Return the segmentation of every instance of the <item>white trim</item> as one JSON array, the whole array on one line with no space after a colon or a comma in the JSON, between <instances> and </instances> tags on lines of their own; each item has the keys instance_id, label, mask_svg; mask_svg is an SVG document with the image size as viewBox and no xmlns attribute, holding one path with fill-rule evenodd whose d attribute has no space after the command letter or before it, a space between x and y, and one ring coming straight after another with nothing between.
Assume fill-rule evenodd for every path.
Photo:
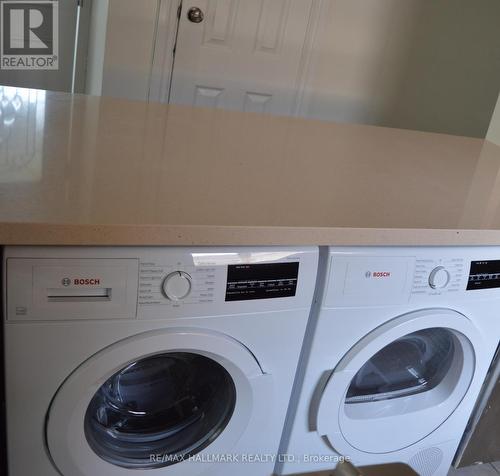
<instances>
[{"instance_id":1,"label":"white trim","mask_svg":"<svg viewBox=\"0 0 500 476\"><path fill-rule=\"evenodd\" d=\"M328 0L312 0L312 4L300 61L296 85L296 94L292 109L292 116L305 116L310 92L307 88L314 62L313 58L315 50L317 34L321 23L321 19L327 18L327 12L330 4Z\"/></svg>"},{"instance_id":2,"label":"white trim","mask_svg":"<svg viewBox=\"0 0 500 476\"><path fill-rule=\"evenodd\" d=\"M173 68L174 54L173 55L176 40L178 23L177 12L183 0L159 0L159 9L158 13L156 33L154 41L154 49L150 80L148 99L150 101L168 103L170 86Z\"/></svg>"},{"instance_id":3,"label":"white trim","mask_svg":"<svg viewBox=\"0 0 500 476\"><path fill-rule=\"evenodd\" d=\"M92 4L93 0L80 0L77 4L77 13L75 33L72 79L71 84L71 93L84 93L86 90L87 75L90 38L91 32L91 20Z\"/></svg>"},{"instance_id":4,"label":"white trim","mask_svg":"<svg viewBox=\"0 0 500 476\"><path fill-rule=\"evenodd\" d=\"M80 2L77 5L77 12L75 30L74 48L72 68L71 85L71 93L73 94L75 93L76 73L76 69L79 47L80 20L81 6Z\"/></svg>"}]
</instances>

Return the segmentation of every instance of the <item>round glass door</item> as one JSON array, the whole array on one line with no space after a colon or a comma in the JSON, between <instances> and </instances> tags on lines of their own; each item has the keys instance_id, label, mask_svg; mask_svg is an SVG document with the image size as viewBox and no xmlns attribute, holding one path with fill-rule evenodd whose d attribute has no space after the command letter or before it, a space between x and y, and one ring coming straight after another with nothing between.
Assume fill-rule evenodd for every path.
<instances>
[{"instance_id":1,"label":"round glass door","mask_svg":"<svg viewBox=\"0 0 500 476\"><path fill-rule=\"evenodd\" d=\"M357 342L337 364L324 388L316 416L317 432L328 440L333 448L341 454L353 455L391 453L415 444L439 428L456 410L466 395L474 376L476 365L476 349L481 350L481 337L474 325L467 317L453 310L441 309L427 309L409 313L388 321Z\"/></svg>"},{"instance_id":2,"label":"round glass door","mask_svg":"<svg viewBox=\"0 0 500 476\"><path fill-rule=\"evenodd\" d=\"M367 402L372 402L410 396L431 390L440 384L448 373L456 356L456 346L453 333L446 329L435 328L421 330L404 336L387 345L366 362L353 378L346 395L345 404L353 404Z\"/></svg>"},{"instance_id":3,"label":"round glass door","mask_svg":"<svg viewBox=\"0 0 500 476\"><path fill-rule=\"evenodd\" d=\"M88 444L99 457L116 466L133 469L162 467L180 462L184 459L201 451L219 436L230 420L236 403L236 388L230 375L220 364L205 356L186 352L167 352L133 362L110 377L93 396L86 410L84 429Z\"/></svg>"},{"instance_id":4,"label":"round glass door","mask_svg":"<svg viewBox=\"0 0 500 476\"><path fill-rule=\"evenodd\" d=\"M421 329L403 335L391 341L365 360L347 383L347 390L342 399L340 418L340 427L343 435L352 446L360 450L371 453L383 453L396 450L415 443L432 432L450 416L465 395L473 375L474 361L472 346L464 335L452 329L435 327ZM384 434L384 439L375 436Z\"/></svg>"}]
</instances>

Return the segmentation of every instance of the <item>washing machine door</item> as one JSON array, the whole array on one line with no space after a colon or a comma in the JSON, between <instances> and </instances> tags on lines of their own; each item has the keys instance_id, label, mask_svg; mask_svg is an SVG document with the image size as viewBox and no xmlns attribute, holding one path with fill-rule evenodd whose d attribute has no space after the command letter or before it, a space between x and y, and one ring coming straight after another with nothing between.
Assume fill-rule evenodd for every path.
<instances>
[{"instance_id":1,"label":"washing machine door","mask_svg":"<svg viewBox=\"0 0 500 476\"><path fill-rule=\"evenodd\" d=\"M74 476L175 475L194 475L206 470L209 464L202 454L228 454L246 429L251 418L267 418L273 391L271 377L265 374L252 354L245 346L228 336L214 332L178 329L149 332L123 340L99 352L76 369L60 387L49 409L46 428L47 444L52 460L61 474ZM203 464L192 463L195 455Z\"/></svg>"},{"instance_id":2,"label":"washing machine door","mask_svg":"<svg viewBox=\"0 0 500 476\"><path fill-rule=\"evenodd\" d=\"M402 449L418 442L434 431L448 419L461 403L472 381L476 365L476 353L481 347L481 337L470 320L458 312L440 309L411 312L379 327L355 345L345 356L334 370L324 389L317 412L316 427L320 435L325 437L337 452L350 456L354 450L366 453L388 453Z\"/></svg>"}]
</instances>

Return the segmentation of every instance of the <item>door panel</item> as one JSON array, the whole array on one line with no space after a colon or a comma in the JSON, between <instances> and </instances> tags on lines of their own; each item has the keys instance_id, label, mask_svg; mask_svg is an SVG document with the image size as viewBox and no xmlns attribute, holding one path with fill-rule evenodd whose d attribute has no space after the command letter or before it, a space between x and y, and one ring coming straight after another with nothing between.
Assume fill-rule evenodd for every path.
<instances>
[{"instance_id":1,"label":"door panel","mask_svg":"<svg viewBox=\"0 0 500 476\"><path fill-rule=\"evenodd\" d=\"M201 107L217 107L222 93L223 93L223 89L213 88L200 86L196 86L195 95L194 105Z\"/></svg>"},{"instance_id":2,"label":"door panel","mask_svg":"<svg viewBox=\"0 0 500 476\"><path fill-rule=\"evenodd\" d=\"M482 347L482 340L477 330L469 319L458 312L446 309L428 309L409 313L386 322L359 341L342 359L335 368L323 390L316 416L316 428L320 436L326 437L333 449L341 454L366 453L378 454L396 451L416 443L437 429L460 405L474 377L477 359Z\"/></svg>"},{"instance_id":3,"label":"door panel","mask_svg":"<svg viewBox=\"0 0 500 476\"><path fill-rule=\"evenodd\" d=\"M272 95L266 94L262 94L246 92L245 96L244 109L245 112L253 112L264 113L269 111L269 107L272 101Z\"/></svg>"},{"instance_id":4,"label":"door panel","mask_svg":"<svg viewBox=\"0 0 500 476\"><path fill-rule=\"evenodd\" d=\"M230 49L234 31L237 6L237 0L208 0L206 12L206 25L204 31L204 45L226 46Z\"/></svg>"},{"instance_id":5,"label":"door panel","mask_svg":"<svg viewBox=\"0 0 500 476\"><path fill-rule=\"evenodd\" d=\"M312 4L312 0L185 0L183 5L180 21L172 80L170 102L191 105L287 115L293 113L304 43ZM204 13L204 22L194 23L189 20L187 14L192 7L199 7Z\"/></svg>"},{"instance_id":6,"label":"door panel","mask_svg":"<svg viewBox=\"0 0 500 476\"><path fill-rule=\"evenodd\" d=\"M225 335L210 330L177 328L150 331L129 337L103 349L77 367L62 384L51 402L45 429L48 448L54 463L62 474L76 476L101 475L122 476L126 473L143 476L163 466L171 466L161 473L173 476L197 476L206 472L209 455L229 453L245 431L251 418L261 414L268 418L270 407L269 400L273 387L272 376L264 374L253 354L241 343ZM198 454L206 456L199 463L183 462L183 455ZM151 460L151 454L160 456Z\"/></svg>"},{"instance_id":7,"label":"door panel","mask_svg":"<svg viewBox=\"0 0 500 476\"><path fill-rule=\"evenodd\" d=\"M261 52L274 54L278 53L283 41L283 37L285 30L285 26L288 18L290 2L286 0L263 0L259 19L255 50Z\"/></svg>"}]
</instances>

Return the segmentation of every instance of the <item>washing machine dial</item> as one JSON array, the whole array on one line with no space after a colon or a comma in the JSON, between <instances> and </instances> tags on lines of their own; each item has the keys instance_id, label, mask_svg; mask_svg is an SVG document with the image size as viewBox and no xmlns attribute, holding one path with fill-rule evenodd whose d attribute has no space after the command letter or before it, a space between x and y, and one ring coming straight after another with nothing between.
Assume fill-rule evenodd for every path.
<instances>
[{"instance_id":1,"label":"washing machine dial","mask_svg":"<svg viewBox=\"0 0 500 476\"><path fill-rule=\"evenodd\" d=\"M445 288L448 284L450 280L450 275L446 268L442 266L438 266L432 270L430 274L428 279L429 285L432 289L440 289Z\"/></svg>"},{"instance_id":2,"label":"washing machine dial","mask_svg":"<svg viewBox=\"0 0 500 476\"><path fill-rule=\"evenodd\" d=\"M176 271L166 276L162 284L163 293L169 300L174 301L179 301L186 298L190 294L192 286L192 279L190 275L182 271Z\"/></svg>"}]
</instances>

